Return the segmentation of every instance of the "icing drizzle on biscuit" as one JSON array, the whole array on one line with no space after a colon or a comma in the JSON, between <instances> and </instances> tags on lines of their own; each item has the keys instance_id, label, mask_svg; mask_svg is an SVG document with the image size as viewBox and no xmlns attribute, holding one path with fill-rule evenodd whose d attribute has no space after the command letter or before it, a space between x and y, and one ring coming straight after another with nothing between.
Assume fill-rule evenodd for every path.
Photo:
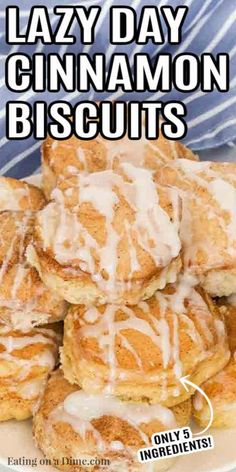
<instances>
[{"instance_id":1,"label":"icing drizzle on biscuit","mask_svg":"<svg viewBox=\"0 0 236 472\"><path fill-rule=\"evenodd\" d=\"M9 212L1 213L1 231L0 235L1 247L0 284L0 298L1 320L17 329L28 330L37 322L46 323L54 312L58 309L58 317L63 309L63 302L53 295L51 295L51 306L46 305L49 295L49 291L42 283L36 271L28 263L25 256L27 245L32 241L32 228L34 220L34 216L32 212Z\"/></svg>"},{"instance_id":2,"label":"icing drizzle on biscuit","mask_svg":"<svg viewBox=\"0 0 236 472\"><path fill-rule=\"evenodd\" d=\"M88 434L92 434L93 439L96 443L96 447L99 453L111 449L116 449L113 439L110 443L104 439L103 435L99 430L99 426L94 425L93 420L105 417L120 418L124 423L128 423L138 434L140 438L140 445L143 444L149 445L150 439L144 431L144 426L154 421L159 421L161 425L167 429L171 429L176 427L176 421L174 415L171 410L160 405L150 405L143 403L131 403L123 402L115 397L108 395L89 395L80 390L67 396L63 403L59 404L51 413L49 419L52 423L61 422L68 423L86 444L88 440ZM131 457L136 457L136 452L132 446L129 446L119 437L119 451L125 452ZM116 434L114 430L114 439Z\"/></svg>"},{"instance_id":3,"label":"icing drizzle on biscuit","mask_svg":"<svg viewBox=\"0 0 236 472\"><path fill-rule=\"evenodd\" d=\"M157 172L157 179L164 185L168 185L174 188L178 191L183 203L183 214L181 226L181 239L183 246L185 267L190 268L199 275L204 274L209 270L235 266L236 254L236 168L234 163L198 162L191 161L187 159L180 159L160 168Z\"/></svg>"},{"instance_id":4,"label":"icing drizzle on biscuit","mask_svg":"<svg viewBox=\"0 0 236 472\"><path fill-rule=\"evenodd\" d=\"M179 198L176 192L172 190L165 190L166 203L171 207L171 216L162 208L157 187L150 171L135 167L127 163L120 165L120 172L106 171L75 176L72 181L63 182L52 194L54 201L39 213L38 222L44 250L52 249L55 259L63 266L69 265L73 268L78 268L78 274L88 273L94 282L105 292L115 297L121 286L121 291L129 288L131 281L135 280L138 285L142 271L140 253L145 254L152 262L152 268L153 274L166 268L179 254L181 246L178 234L179 228ZM129 260L129 271L125 275L119 267L124 263L124 258ZM122 248L128 240L128 256ZM87 207L86 221L81 217ZM122 218L117 217L122 207ZM93 220L97 223L97 230L93 224Z\"/></svg>"},{"instance_id":5,"label":"icing drizzle on biscuit","mask_svg":"<svg viewBox=\"0 0 236 472\"><path fill-rule=\"evenodd\" d=\"M210 356L211 349L217 343L224 343L226 338L223 322L212 314L206 302L195 288L196 279L189 274L185 274L177 285L169 291L157 292L152 298L133 307L112 305L107 305L103 307L80 307L79 323L74 334L76 340L80 339L81 349L80 355L83 360L83 348L90 357L89 342L86 348L86 340L96 339L96 355L108 369L108 375L105 379L103 390L111 394L115 392L120 383L131 380L156 383L163 386L163 399L166 394L166 381L172 383L173 390L171 394L175 395L174 389L180 377L186 375L183 348L183 334L189 338L188 349L190 349L190 345L195 346L195 357L192 362L192 367ZM142 348L148 341L149 349L153 349L153 356L146 358ZM126 360L127 356L132 358L132 368L123 363L123 355ZM78 310L71 311L72 320L78 321ZM139 334L139 342L135 343L135 333ZM96 391L96 381L99 385L99 374L93 385ZM159 364L159 354L161 359L161 368ZM95 352L91 352L92 359Z\"/></svg>"},{"instance_id":6,"label":"icing drizzle on biscuit","mask_svg":"<svg viewBox=\"0 0 236 472\"><path fill-rule=\"evenodd\" d=\"M6 326L0 324L0 360L1 364L0 377L0 385L4 388L22 398L29 399L37 398L45 385L48 373L55 367L57 356L59 337L52 329L34 328L34 330L27 333L23 333L19 331L13 331ZM26 354L32 350L32 354Z\"/></svg>"}]
</instances>

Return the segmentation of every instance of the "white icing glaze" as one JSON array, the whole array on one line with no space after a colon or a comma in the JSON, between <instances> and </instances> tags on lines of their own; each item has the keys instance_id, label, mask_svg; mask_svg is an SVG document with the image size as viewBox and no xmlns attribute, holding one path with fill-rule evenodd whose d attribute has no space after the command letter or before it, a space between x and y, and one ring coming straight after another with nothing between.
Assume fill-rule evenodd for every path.
<instances>
[{"instance_id":1,"label":"white icing glaze","mask_svg":"<svg viewBox=\"0 0 236 472\"><path fill-rule=\"evenodd\" d=\"M7 227L3 226L1 230L2 245L8 243L8 248L4 256L0 269L0 283L3 288L0 294L0 308L3 307L3 316L5 309L9 311L9 319L12 324L22 330L29 330L34 324L35 318L39 320L41 315L37 313L38 309L45 310L42 314L43 318L47 321L47 311L48 307L39 306L40 299L47 291L46 287L38 281L35 284L35 280L32 274L33 269L28 264L25 256L27 241L29 241L29 235L32 223L32 212L25 212L23 217L19 213L20 217L16 212L14 222L15 226L14 235L11 241L5 240L7 233ZM7 289L4 289L5 280L7 280Z\"/></svg>"},{"instance_id":2,"label":"white icing glaze","mask_svg":"<svg viewBox=\"0 0 236 472\"><path fill-rule=\"evenodd\" d=\"M99 315L98 314L97 309L94 307L89 307L86 311L84 318L87 323L92 323L97 321Z\"/></svg>"},{"instance_id":3,"label":"white icing glaze","mask_svg":"<svg viewBox=\"0 0 236 472\"><path fill-rule=\"evenodd\" d=\"M210 162L198 162L185 159L180 159L170 164L169 169L176 172L176 178L173 185L179 192L183 202L183 214L181 226L181 238L184 248L184 252L185 268L191 267L199 273L209 270L224 267L229 264L234 266L236 258L236 173L230 163L217 164ZM201 217L203 209L209 222L214 222L215 230L214 234L212 229L204 233L201 228L202 224ZM200 264L196 256L198 251L203 251L206 255L206 260ZM222 233L220 241L217 241L217 225ZM163 174L162 182L165 182L165 174ZM227 240L225 245L224 237Z\"/></svg>"},{"instance_id":4,"label":"white icing glaze","mask_svg":"<svg viewBox=\"0 0 236 472\"><path fill-rule=\"evenodd\" d=\"M33 368L37 366L45 367L48 372L49 372L55 367L57 355L57 349L59 338L55 332L49 329L45 329L35 328L33 332L29 335L18 332L17 336L12 336L13 332L6 326L0 325L0 344L1 348L5 348L0 352L0 361L1 365L0 376L1 381L7 384L9 388L17 392L18 395L22 393L22 398L29 398L32 392L33 397L36 395L37 385L41 388L42 382L46 379L32 379L28 380ZM23 354L27 348L36 344L39 345L35 354L28 358L24 358ZM18 370L14 373L14 379L11 375L11 365ZM4 364L5 362L9 363L9 367L5 373Z\"/></svg>"},{"instance_id":5,"label":"white icing glaze","mask_svg":"<svg viewBox=\"0 0 236 472\"><path fill-rule=\"evenodd\" d=\"M33 336L28 336L26 335L22 337L17 337L9 335L10 336L0 336L0 344L4 346L7 352L10 353L15 350L23 349L25 347L29 345L38 344L54 344L54 343L53 339L51 339L40 334L37 334ZM1 357L1 352L0 355Z\"/></svg>"},{"instance_id":6,"label":"white icing glaze","mask_svg":"<svg viewBox=\"0 0 236 472\"><path fill-rule=\"evenodd\" d=\"M146 317L142 318L135 313L132 307L111 305L106 305L102 314L96 307L86 308L84 314L80 316L80 322L79 335L82 339L95 338L98 344L99 350L97 354L109 369L109 375L104 388L104 392L114 393L116 385L121 380L131 379L136 376L136 382L139 375L142 382L158 382L166 391L166 382L169 369L172 369L177 380L184 374L180 351L180 321L185 327L185 332L196 346L198 351L198 362L208 357L209 352L205 347L205 339L213 346L214 341L213 332L216 331L219 344L225 340L225 332L223 323L219 319L215 319L201 295L194 289L198 280L189 273L182 276L180 282L176 284L174 293L169 294L162 292L156 292L155 296L157 304L155 308L147 302L141 302L137 306ZM146 373L143 368L142 357L137 347L128 339L127 333L131 330L141 333L146 336L157 346L161 353L163 370ZM118 365L117 358L117 343L131 354L136 363L136 368L132 370L125 370ZM118 318L118 312L122 312L122 317ZM152 298L151 304L155 303ZM96 378L93 383L96 384Z\"/></svg>"},{"instance_id":7,"label":"white icing glaze","mask_svg":"<svg viewBox=\"0 0 236 472\"><path fill-rule=\"evenodd\" d=\"M58 146L58 141L57 140L53 140L52 145L52 150L55 150Z\"/></svg>"},{"instance_id":8,"label":"white icing glaze","mask_svg":"<svg viewBox=\"0 0 236 472\"><path fill-rule=\"evenodd\" d=\"M70 165L66 167L66 170L69 174L76 175L78 174L78 169L74 166Z\"/></svg>"},{"instance_id":9,"label":"white icing glaze","mask_svg":"<svg viewBox=\"0 0 236 472\"><path fill-rule=\"evenodd\" d=\"M155 166L168 162L172 159L177 159L180 157L177 150L177 142L165 140L165 145L163 148L163 137L154 141L145 138L145 126L142 124L142 135L140 139L136 140L130 140L126 134L121 140L110 141L105 140L99 135L95 140L103 145L106 151L106 157L107 168L114 168L115 164L129 163L137 167L142 167L147 165L147 159L149 156L150 160L148 164L155 168ZM92 152L92 149L84 151L86 159L86 153ZM84 169L88 168L85 164ZM80 159L81 162L84 161Z\"/></svg>"},{"instance_id":10,"label":"white icing glaze","mask_svg":"<svg viewBox=\"0 0 236 472\"><path fill-rule=\"evenodd\" d=\"M41 379L35 379L31 380L19 385L16 389L17 392L19 396L23 399L27 400L36 399L43 391L45 387L47 379L45 378L46 379L39 378Z\"/></svg>"},{"instance_id":11,"label":"white icing glaze","mask_svg":"<svg viewBox=\"0 0 236 472\"><path fill-rule=\"evenodd\" d=\"M87 162L85 152L84 150L81 146L77 148L77 156L79 160L83 165L83 169L86 173L88 169L87 166Z\"/></svg>"},{"instance_id":12,"label":"white icing glaze","mask_svg":"<svg viewBox=\"0 0 236 472\"><path fill-rule=\"evenodd\" d=\"M69 265L78 267L80 271L87 272L91 275L93 281L99 285L102 290L116 295L117 283L118 246L124 235L119 233L114 226L114 220L116 209L123 197L134 214L134 219L131 223L127 219L124 223L125 232L129 245L130 272L129 281L118 281L123 285L123 289L127 288L134 273L140 269L134 235L139 245L152 258L159 269L167 267L173 259L177 257L180 251L180 242L178 234L179 209L178 204L179 198L172 189L168 194L173 207L173 223L165 211L160 207L157 188L149 171L125 163L120 166L123 175L108 170L91 174L80 174L77 178L77 183L73 190L77 192L78 202L73 208L69 208L65 200L65 195L60 189L55 189L52 194L54 201L41 211L38 218L43 244L43 249L53 248L55 259L62 265ZM106 236L105 244L101 246L82 223L79 218L80 206L88 202L98 213L104 217Z\"/></svg>"},{"instance_id":13,"label":"white icing glaze","mask_svg":"<svg viewBox=\"0 0 236 472\"><path fill-rule=\"evenodd\" d=\"M120 441L112 441L110 444L110 448L115 451L123 450L124 448L124 446L122 442Z\"/></svg>"},{"instance_id":14,"label":"white icing glaze","mask_svg":"<svg viewBox=\"0 0 236 472\"><path fill-rule=\"evenodd\" d=\"M108 395L89 395L81 390L71 394L64 401L64 408L67 413L78 418L82 421L91 421L96 418L99 418L103 416L114 416L137 426L143 423L148 423L154 420L158 420L166 427L171 428L175 424L174 415L170 410L160 405L151 405L143 403L135 403L123 402L115 397Z\"/></svg>"},{"instance_id":15,"label":"white icing glaze","mask_svg":"<svg viewBox=\"0 0 236 472\"><path fill-rule=\"evenodd\" d=\"M228 182L224 180L219 178L215 178L212 182L209 183L209 188L217 202L222 209L227 211L230 215L230 222L228 226L227 232L230 238L235 240L236 230L236 217L235 213L236 209L236 189L233 185Z\"/></svg>"},{"instance_id":16,"label":"white icing glaze","mask_svg":"<svg viewBox=\"0 0 236 472\"><path fill-rule=\"evenodd\" d=\"M8 250L5 256L0 269L0 283L3 284L4 282L4 278L10 266L11 261L15 251L19 251L18 260L16 267L16 274L12 286L10 297L11 300L15 301L18 289L20 285L26 274L27 269L23 260L25 247L25 238L29 227L29 223L31 215L30 213L25 213L23 219L17 219L17 214L15 222L16 227L14 236L11 242L10 242ZM0 300L1 306L6 306L8 300L3 299L3 296ZM4 231L4 226L1 230ZM19 238L19 243L17 243ZM2 237L4 238L4 234Z\"/></svg>"},{"instance_id":17,"label":"white icing glaze","mask_svg":"<svg viewBox=\"0 0 236 472\"><path fill-rule=\"evenodd\" d=\"M12 188L10 184L4 180L0 179L0 193L1 197L0 202L0 211L4 211L8 210L13 211L17 211L21 210L21 202L22 198L27 198L30 207L31 200L29 187L26 185L24 186L23 182L21 188Z\"/></svg>"},{"instance_id":18,"label":"white icing glaze","mask_svg":"<svg viewBox=\"0 0 236 472\"><path fill-rule=\"evenodd\" d=\"M137 431L140 437L140 443L149 444L151 439L146 435L142 429L142 424L147 424L153 421L158 421L167 429L176 428L176 420L171 410L159 405L149 405L144 403L140 404L123 402L116 398L109 395L88 395L81 390L71 394L65 398L64 402L56 407L52 412L49 419L54 422L65 422L71 425L75 432L87 443L87 433L90 432L96 443L96 449L101 453L110 449L120 451L128 452L131 456L135 456L135 452L131 446L127 446L124 442L114 440L109 443L105 441L100 432L96 429L92 423L94 419L102 418L103 416L116 417L129 424Z\"/></svg>"}]
</instances>

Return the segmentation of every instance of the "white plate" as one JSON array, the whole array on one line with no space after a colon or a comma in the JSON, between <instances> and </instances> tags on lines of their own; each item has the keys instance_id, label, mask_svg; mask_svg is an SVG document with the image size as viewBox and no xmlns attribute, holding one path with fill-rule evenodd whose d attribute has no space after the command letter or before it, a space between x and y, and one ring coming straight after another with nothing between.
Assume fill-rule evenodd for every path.
<instances>
[{"instance_id":1,"label":"white plate","mask_svg":"<svg viewBox=\"0 0 236 472\"><path fill-rule=\"evenodd\" d=\"M32 425L30 420L22 422L11 421L0 424L0 464L10 467L13 470L19 472L27 472L30 470L37 472L55 472L58 470L39 461L44 461L44 457L34 445L32 434ZM170 472L229 472L236 467L236 430L231 430L212 430L208 431L213 435L215 446L213 450L195 453L179 458L175 465L170 470ZM8 457L20 458L35 459L37 463L37 467L33 467L21 465L15 466L9 466L8 461ZM24 179L33 184L40 186L40 176L34 176ZM108 472L113 472L107 467Z\"/></svg>"}]
</instances>

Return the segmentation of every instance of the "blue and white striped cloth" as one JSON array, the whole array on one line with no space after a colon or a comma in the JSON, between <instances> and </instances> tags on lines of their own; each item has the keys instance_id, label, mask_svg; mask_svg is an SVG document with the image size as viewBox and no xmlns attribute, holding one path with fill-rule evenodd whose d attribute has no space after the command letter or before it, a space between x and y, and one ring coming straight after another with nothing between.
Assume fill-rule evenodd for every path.
<instances>
[{"instance_id":1,"label":"blue and white striped cloth","mask_svg":"<svg viewBox=\"0 0 236 472\"><path fill-rule=\"evenodd\" d=\"M128 2L120 0L92 0L72 2L64 0L62 5L83 5L87 7L91 5L101 5L102 9L97 25L97 34L95 44L84 46L80 44L79 39L75 45L69 46L70 51L78 53L83 51L92 55L96 52L105 52L107 58L114 52L127 52L132 64L134 54L142 51L148 53L152 57L161 52L168 52L173 55L185 52L190 52L199 55L205 52L210 52L215 55L220 52L228 52L231 60L230 90L226 94L215 91L211 93L204 93L198 90L190 94L180 93L174 90L167 94L160 93L130 94L116 93L112 98L151 100L169 100L176 99L181 100L186 104L188 112L187 120L188 124L188 133L185 139L186 144L197 150L215 147L227 142L232 142L236 137L236 0L159 0L155 2L147 0L135 0ZM30 139L16 142L5 140L5 105L8 100L24 100L32 103L38 99L47 101L59 99L67 100L72 103L89 98L101 99L105 98L105 94L98 96L92 92L88 94L71 93L67 94L62 91L56 94L42 93L38 95L31 91L19 94L8 91L5 85L4 76L4 68L6 56L11 53L18 51L27 53L40 52L48 53L58 51L61 55L69 51L67 46L43 46L40 41L36 46L26 45L10 46L5 43L4 33L5 21L5 8L13 4L6 0L1 0L0 13L0 101L1 105L0 114L0 173L20 178L38 170L40 159L40 142ZM178 5L186 5L190 8L183 27L182 43L178 45L171 45L156 46L151 43L144 46L132 44L124 46L112 46L108 44L109 33L108 28L109 8L113 5L128 5L136 9L138 16L143 5L163 6L168 4L174 7ZM43 1L32 2L19 0L14 3L19 6L21 13L21 32L24 33L27 22L29 8L35 5L46 5ZM46 4L54 26L56 26L56 19L53 15L54 0L47 0ZM167 29L163 26L165 33Z\"/></svg>"}]
</instances>

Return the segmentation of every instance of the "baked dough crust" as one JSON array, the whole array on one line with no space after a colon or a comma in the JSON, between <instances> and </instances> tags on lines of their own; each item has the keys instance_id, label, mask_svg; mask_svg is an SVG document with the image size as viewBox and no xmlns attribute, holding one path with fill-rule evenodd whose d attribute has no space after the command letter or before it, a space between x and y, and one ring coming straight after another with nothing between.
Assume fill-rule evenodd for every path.
<instances>
[{"instance_id":1,"label":"baked dough crust","mask_svg":"<svg viewBox=\"0 0 236 472\"><path fill-rule=\"evenodd\" d=\"M124 400L142 401L146 400L153 404L158 403L171 407L187 399L193 394L193 390L186 391L180 381L181 377L189 375L192 382L198 386L225 367L230 356L224 323L215 305L206 293L181 282L175 286L168 286L163 292L158 292L150 299L133 307L109 305L98 307L72 306L65 321L63 346L61 352L62 365L65 376L72 384L77 383L84 391L93 393L109 392L118 396Z\"/></svg>"},{"instance_id":2,"label":"baked dough crust","mask_svg":"<svg viewBox=\"0 0 236 472\"><path fill-rule=\"evenodd\" d=\"M38 188L23 181L21 181L8 177L0 177L0 211L37 211L41 209L45 205L46 201L43 192Z\"/></svg>"},{"instance_id":3,"label":"baked dough crust","mask_svg":"<svg viewBox=\"0 0 236 472\"><path fill-rule=\"evenodd\" d=\"M130 164L122 164L120 172L108 171L74 176L61 182L52 194L54 199L37 215L34 244L27 252L28 261L36 268L46 286L59 294L71 304L137 303L142 299L149 298L157 290L163 289L166 284L175 282L181 267L179 229L181 210L180 200L175 191L157 186L153 180L151 172L145 169L138 169Z\"/></svg>"},{"instance_id":4,"label":"baked dough crust","mask_svg":"<svg viewBox=\"0 0 236 472\"><path fill-rule=\"evenodd\" d=\"M154 176L160 185L168 185L178 191L182 200L181 243L182 241L184 266L186 270L190 270L199 276L201 286L212 296L226 296L236 293L236 163L202 162L195 162L184 159L179 160L158 168Z\"/></svg>"},{"instance_id":5,"label":"baked dough crust","mask_svg":"<svg viewBox=\"0 0 236 472\"><path fill-rule=\"evenodd\" d=\"M130 140L125 136L122 140L110 141L106 140L101 137L87 141L78 139L74 136L67 140L57 141L48 136L41 148L42 156L43 190L49 200L52 191L57 185L58 180L70 177L73 173L88 172L97 172L106 170L111 168L116 169L121 162L129 162L139 167L145 167L151 169L156 169L158 165L180 158L184 158L193 160L197 160L197 156L193 152L178 141L167 141L160 132L160 138L156 141L140 140L136 141Z\"/></svg>"},{"instance_id":6,"label":"baked dough crust","mask_svg":"<svg viewBox=\"0 0 236 472\"><path fill-rule=\"evenodd\" d=\"M58 350L61 337L59 333L55 331L53 327L35 328L28 332L14 331L7 327L1 324L0 327L0 421L5 421L10 419L23 420L30 417L37 408L47 382L49 374L54 368L56 364L58 356Z\"/></svg>"},{"instance_id":7,"label":"baked dough crust","mask_svg":"<svg viewBox=\"0 0 236 472\"><path fill-rule=\"evenodd\" d=\"M71 472L106 470L100 465L88 467L63 463L63 458L78 458L90 460L95 457L100 460L105 458L109 460L112 472L120 472L126 470L133 472L143 471L145 467L137 461L137 450L141 447L145 447L145 437L149 442L152 434L173 427L182 427L188 424L191 412L190 402L186 401L172 410L157 405L152 407L148 405L136 405L138 409L132 425L129 420L134 405L125 405L114 399L101 398L94 397L94 403L92 397L85 394L75 386L70 385L63 377L61 371L57 371L51 376L39 409L33 420L34 436L37 444L48 459L58 459L57 468ZM84 404L88 400L92 405L97 404L97 412L93 415L90 408L91 417L88 422L83 422L87 414L83 404L77 410L75 415L68 414L67 406L68 402L80 400L81 391L83 396ZM165 459L153 462L153 472L165 471L173 463L173 459ZM144 415L148 411L149 419L139 424L139 413ZM107 408L110 403L116 407L113 412ZM126 417L121 413L124 408L127 413ZM151 410L155 414L152 419Z\"/></svg>"},{"instance_id":8,"label":"baked dough crust","mask_svg":"<svg viewBox=\"0 0 236 472\"><path fill-rule=\"evenodd\" d=\"M33 326L58 321L63 319L67 311L67 303L59 296L55 293L47 289L43 284L36 270L27 263L25 253L28 245L31 241L35 218L35 213L16 211L0 212L0 236L1 240L0 251L0 323L4 323L14 329L27 330Z\"/></svg>"}]
</instances>

